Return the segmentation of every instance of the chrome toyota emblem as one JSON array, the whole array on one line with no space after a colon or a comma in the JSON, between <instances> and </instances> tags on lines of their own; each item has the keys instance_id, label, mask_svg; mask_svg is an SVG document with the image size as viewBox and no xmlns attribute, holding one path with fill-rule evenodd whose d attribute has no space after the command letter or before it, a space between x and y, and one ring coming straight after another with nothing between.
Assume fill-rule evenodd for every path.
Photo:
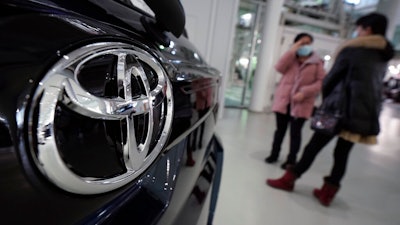
<instances>
[{"instance_id":1,"label":"chrome toyota emblem","mask_svg":"<svg viewBox=\"0 0 400 225\"><path fill-rule=\"evenodd\" d=\"M163 148L171 128L172 118L172 89L166 74L159 62L150 54L136 47L122 43L107 42L88 45L63 56L49 71L40 83L33 97L32 109L29 113L29 122L31 134L31 147L34 160L41 172L55 185L69 192L80 194L93 194L102 193L116 189L132 181L145 171L157 157ZM125 124L120 126L123 139L119 144L121 150L118 154L123 168L122 172L109 177L99 176L84 176L76 172L72 167L63 157L60 141L57 137L57 125L62 120L56 119L59 106L65 108L81 117L102 121ZM113 96L100 96L91 91L83 84L80 75L87 67L98 59L108 58L116 59L110 65L115 73L112 87L117 94ZM154 78L151 82L144 66L153 72ZM138 128L137 117L141 118L142 127ZM136 140L139 129L142 134L140 140ZM154 112L156 106L158 110L157 116ZM158 123L153 123L156 116Z\"/></svg>"}]
</instances>

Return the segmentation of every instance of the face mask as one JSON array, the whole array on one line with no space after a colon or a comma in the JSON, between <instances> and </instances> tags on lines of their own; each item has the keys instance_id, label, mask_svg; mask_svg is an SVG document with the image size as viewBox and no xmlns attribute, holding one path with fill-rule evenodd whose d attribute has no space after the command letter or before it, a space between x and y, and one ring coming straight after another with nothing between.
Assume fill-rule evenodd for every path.
<instances>
[{"instance_id":1,"label":"face mask","mask_svg":"<svg viewBox=\"0 0 400 225\"><path fill-rule=\"evenodd\" d=\"M304 45L300 47L297 51L297 55L300 56L309 56L312 52L313 49L312 48L310 45Z\"/></svg>"},{"instance_id":2,"label":"face mask","mask_svg":"<svg viewBox=\"0 0 400 225\"><path fill-rule=\"evenodd\" d=\"M355 32L354 30L351 36L352 39L353 37L353 39L358 37L358 33L355 29Z\"/></svg>"}]
</instances>

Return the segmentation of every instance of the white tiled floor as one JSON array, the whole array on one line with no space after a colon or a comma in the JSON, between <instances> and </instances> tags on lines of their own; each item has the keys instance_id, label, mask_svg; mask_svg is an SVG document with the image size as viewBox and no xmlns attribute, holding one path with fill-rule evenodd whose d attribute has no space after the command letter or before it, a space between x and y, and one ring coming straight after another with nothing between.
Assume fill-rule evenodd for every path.
<instances>
[{"instance_id":1,"label":"white tiled floor","mask_svg":"<svg viewBox=\"0 0 400 225\"><path fill-rule=\"evenodd\" d=\"M223 142L225 150L221 187L214 221L214 225L263 225L267 224L280 225L292 224L299 225L318 225L322 224L337 225L400 225L400 106L390 103L386 103L381 116L382 131L379 136L379 145L373 146L356 144L351 153L347 173L342 183L342 187L331 206L327 208L320 205L312 195L313 188L322 185L322 177L330 171L332 151L335 141L331 142L318 156L312 167L296 183L294 192L290 193L270 188L265 183L266 178L273 178L280 177L284 171L280 169L280 165L286 156L288 147L288 136L284 139L279 163L271 165L265 163L264 159L269 153L275 125L274 114L254 113L239 109L225 109L224 116L217 124L217 132ZM302 147L306 144L312 133L307 122L303 129L303 138Z\"/></svg>"}]
</instances>

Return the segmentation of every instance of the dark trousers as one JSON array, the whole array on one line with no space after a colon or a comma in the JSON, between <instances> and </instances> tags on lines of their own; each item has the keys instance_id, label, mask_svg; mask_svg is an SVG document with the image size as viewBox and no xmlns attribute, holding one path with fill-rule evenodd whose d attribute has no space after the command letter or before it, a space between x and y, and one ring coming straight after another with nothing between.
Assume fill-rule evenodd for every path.
<instances>
[{"instance_id":1,"label":"dark trousers","mask_svg":"<svg viewBox=\"0 0 400 225\"><path fill-rule=\"evenodd\" d=\"M315 132L312 137L310 141L305 148L303 153L298 163L291 169L296 175L300 176L309 169L317 155L335 136L331 136ZM340 185L340 183L345 174L350 151L353 147L354 143L339 137L336 144L333 154L334 162L329 176L324 179L331 183L336 185Z\"/></svg>"},{"instance_id":2,"label":"dark trousers","mask_svg":"<svg viewBox=\"0 0 400 225\"><path fill-rule=\"evenodd\" d=\"M290 145L289 154L287 158L287 162L291 163L295 163L297 154L300 148L301 142L301 131L303 126L306 119L302 118L295 118L290 116L290 107L288 106L287 114L276 113L276 128L273 141L272 147L271 156L278 159L281 148L281 145L283 141L288 125L290 124Z\"/></svg>"}]
</instances>

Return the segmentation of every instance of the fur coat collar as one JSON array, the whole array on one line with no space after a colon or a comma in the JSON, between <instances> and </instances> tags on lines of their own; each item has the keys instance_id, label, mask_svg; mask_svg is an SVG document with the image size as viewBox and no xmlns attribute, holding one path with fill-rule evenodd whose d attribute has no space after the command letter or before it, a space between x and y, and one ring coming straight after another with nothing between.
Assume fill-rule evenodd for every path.
<instances>
[{"instance_id":1,"label":"fur coat collar","mask_svg":"<svg viewBox=\"0 0 400 225\"><path fill-rule=\"evenodd\" d=\"M394 53L393 47L391 45L385 38L384 36L380 35L370 35L366 36L363 36L352 39L346 41L340 46L336 52L335 57L336 58L339 53L344 49L353 47L354 48L368 48L372 49L383 50L384 52L385 58L392 58Z\"/></svg>"}]
</instances>

